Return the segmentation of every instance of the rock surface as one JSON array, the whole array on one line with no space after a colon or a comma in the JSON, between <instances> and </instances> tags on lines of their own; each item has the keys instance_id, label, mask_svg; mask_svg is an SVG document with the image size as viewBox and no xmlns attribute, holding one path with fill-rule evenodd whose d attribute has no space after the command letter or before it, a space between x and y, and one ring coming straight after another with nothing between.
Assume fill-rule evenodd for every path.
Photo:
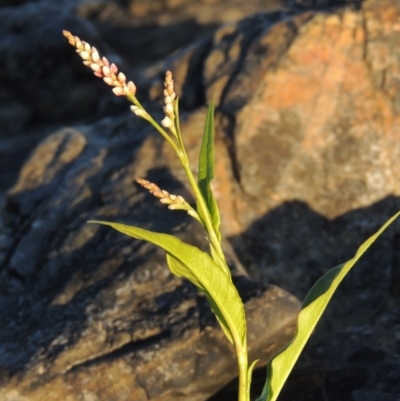
<instances>
[{"instance_id":1,"label":"rock surface","mask_svg":"<svg viewBox=\"0 0 400 401\"><path fill-rule=\"evenodd\" d=\"M113 99L108 90L89 76L61 39L47 38L38 31L31 54L1 41L2 52L27 67L11 78L9 62L2 64L4 99L11 99L1 124L21 138L27 129L34 135L17 151L22 155L39 138L46 138L27 161L5 200L0 239L0 327L0 398L7 401L66 400L205 400L236 376L232 349L226 343L202 297L188 284L168 273L162 252L104 228L84 223L94 217L120 221L159 231L175 233L186 241L206 247L202 232L182 214L169 212L132 182L139 175L191 200L182 172L165 142L127 111L126 102ZM182 101L182 129L194 169L207 102L216 101L216 193L220 204L227 249L234 272L243 265L250 276L235 275L249 317L251 356L265 362L291 335L299 302L285 290L302 298L315 280L329 268L350 258L359 244L400 208L399 156L400 142L398 97L400 6L396 0L366 0L362 5L328 10L263 13L220 27L211 38L201 40L145 70L134 64L123 42L116 48L100 25L104 15L124 29L119 9L129 4L138 12L138 3L79 2L59 14L46 2L24 2L24 19L19 20L18 7L0 10L0 19L7 22L5 30L22 32L20 44L35 31L35 18L57 27L65 25L118 61L123 70L145 79L140 95L160 119L161 70L172 69ZM400 236L398 223L390 230L344 283L287 387L282 400L322 399L326 393L329 400L397 400L400 392L395 379L400 368L398 314L400 298ZM52 95L30 104L36 86L51 74L46 89ZM75 128L63 128L47 137L57 122L74 121ZM231 385L215 395L215 399L234 399ZM27 62L38 63L36 82ZM3 131L1 143L12 143L8 130ZM44 63L47 50L55 57ZM46 117L46 124L31 125ZM102 111L105 117L92 122ZM255 377L265 377L264 368ZM55 111L47 120L46 110ZM57 92L60 81L65 89Z\"/></svg>"}]
</instances>

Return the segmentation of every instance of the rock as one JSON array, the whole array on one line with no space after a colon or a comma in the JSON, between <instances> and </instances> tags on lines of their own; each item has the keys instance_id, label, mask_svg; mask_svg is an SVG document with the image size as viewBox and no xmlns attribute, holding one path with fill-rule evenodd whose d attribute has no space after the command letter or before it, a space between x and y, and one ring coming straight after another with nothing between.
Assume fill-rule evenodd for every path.
<instances>
[{"instance_id":1,"label":"rock","mask_svg":"<svg viewBox=\"0 0 400 401\"><path fill-rule=\"evenodd\" d=\"M329 268L352 257L357 247L400 207L397 162L399 154L397 91L399 6L395 0L367 0L360 6L294 14L282 12L264 13L219 28L212 38L203 40L165 59L151 70L145 83L144 105L148 97L157 103L148 106L160 121L160 69L172 68L182 95L182 132L195 170L207 102L216 100L216 171L215 192L221 207L224 234L235 250L228 253L232 270L248 272L234 275L249 315L251 355L265 362L293 334L293 322L300 303L286 291L302 298L315 280ZM206 248L203 232L185 215L169 211L133 183L134 176L144 177L192 202L185 180L169 147L123 107L125 111L73 128L63 128L46 139L32 154L6 198L0 240L0 320L0 351L1 399L12 400L64 399L69 400L205 400L235 377L233 353L204 302L191 285L169 274L162 251L104 228L84 223L94 216L175 234L190 242ZM311 370L340 399L394 398L398 389L389 375L381 380L382 371L390 367L396 373L400 365L396 340L384 341L394 332L399 300L399 236L396 224L346 280L317 331L285 395L303 401L312 393L321 399L321 385L304 394L296 387ZM334 375L341 372L358 379L338 390ZM92 20L89 31L97 38L98 24ZM228 400L229 388L214 396ZM265 368L255 374L265 379Z\"/></svg>"},{"instance_id":2,"label":"rock","mask_svg":"<svg viewBox=\"0 0 400 401\"><path fill-rule=\"evenodd\" d=\"M227 0L212 4L186 1L180 2L152 3L159 11L148 9L147 2L137 2L85 0L65 0L55 3L51 0L0 0L0 56L2 60L0 67L0 123L2 127L0 135L0 170L8 173L0 178L0 192L4 191L13 184L21 167L34 147L47 135L64 126L93 121L105 116L120 114L123 102L111 94L109 90L87 70L83 68L79 58L75 57L73 50L66 42L60 31L67 29L84 38L127 72L132 71L143 83L147 74L142 67L152 65L175 50L207 35L211 35L219 23L236 20L264 8L276 8L282 5L282 0L278 0L262 4L258 0L248 1L245 8L239 2L226 8ZM118 53L124 54L123 60Z\"/></svg>"},{"instance_id":3,"label":"rock","mask_svg":"<svg viewBox=\"0 0 400 401\"><path fill-rule=\"evenodd\" d=\"M81 130L65 129L47 138L35 151L22 170L16 185L8 192L4 214L5 229L14 240L5 244L1 275L1 323L5 328L0 335L2 384L0 399L13 400L20 396L29 400L56 399L74 400L118 398L127 400L134 399L176 400L183 399L204 400L237 375L234 352L218 327L205 301L190 284L172 275L166 266L163 252L105 228L85 223L93 217L121 220L159 231L176 233L185 240L206 248L204 233L184 215L170 211L133 183L134 175L142 175L190 199L188 192L167 170L167 157L162 156L163 143L157 136L149 135L142 122L130 114L121 118L107 119ZM264 365L275 351L285 344L293 334L295 318L299 309L299 300L275 286L261 286L240 275L236 281L245 302L249 320L249 339L251 359L260 358Z\"/></svg>"},{"instance_id":4,"label":"rock","mask_svg":"<svg viewBox=\"0 0 400 401\"><path fill-rule=\"evenodd\" d=\"M395 77L399 66L395 55L400 51L396 40L398 33L394 23L400 11L398 3L366 1L361 12L349 8L329 14L301 14L259 33L238 62L234 55L242 53L243 34L238 28L215 38L216 44L205 64L218 59L218 67L205 72L205 81L213 84L207 89L206 99L217 99L220 112L220 129L230 157L218 158L217 177L222 177L228 163L232 176L216 183L217 192L225 202L223 213L224 226L250 275L263 281L276 283L302 298L312 284L330 266L334 266L352 257L358 245L399 209L400 179L397 161L400 157L399 118ZM360 288L342 312L352 320L365 315L359 311L354 314L354 303L357 299L362 310L368 309L367 317L394 295L390 289L396 267L392 262L394 230L366 263L365 271L353 276ZM230 57L220 58L221 48Z\"/></svg>"}]
</instances>

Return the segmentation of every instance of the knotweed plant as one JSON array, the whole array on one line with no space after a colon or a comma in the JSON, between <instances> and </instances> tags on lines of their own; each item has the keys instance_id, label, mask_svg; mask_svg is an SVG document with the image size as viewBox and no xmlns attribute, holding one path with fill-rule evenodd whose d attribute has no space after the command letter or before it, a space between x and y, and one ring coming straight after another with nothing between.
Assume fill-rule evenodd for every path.
<instances>
[{"instance_id":1,"label":"knotweed plant","mask_svg":"<svg viewBox=\"0 0 400 401\"><path fill-rule=\"evenodd\" d=\"M106 225L134 238L147 241L166 250L166 261L172 273L193 283L206 298L228 340L233 344L237 355L239 384L238 393L238 401L250 401L250 387L252 371L257 361L248 362L246 319L244 305L233 282L221 244L220 214L210 186L214 176L214 116L213 103L208 107L199 157L197 178L191 170L179 123L178 98L174 89L174 82L171 72L167 71L164 84L164 118L158 124L144 108L136 97L136 86L132 81L128 81L123 73L118 71L117 66L98 54L98 50L67 31L62 32L83 60L84 65L92 69L93 73L111 87L115 96L124 96L133 104L129 107L135 115L148 121L165 139L174 150L184 171L196 202L195 209L181 196L173 194L142 178L136 178L136 182L156 197L172 211L179 210L185 211L202 225L209 241L209 252L207 253L168 234L153 232L124 224L102 221L89 222ZM362 255L381 234L400 214L400 211L389 220L376 233L360 246L354 257L347 262L334 268L319 279L306 296L298 317L297 332L293 339L267 365L267 379L262 393L256 401L275 401L307 341L339 284Z\"/></svg>"}]
</instances>

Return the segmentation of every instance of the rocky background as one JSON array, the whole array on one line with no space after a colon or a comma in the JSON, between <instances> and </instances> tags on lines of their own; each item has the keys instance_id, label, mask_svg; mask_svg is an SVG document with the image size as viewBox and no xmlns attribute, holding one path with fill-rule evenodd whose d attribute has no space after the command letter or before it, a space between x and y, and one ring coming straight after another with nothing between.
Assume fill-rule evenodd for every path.
<instances>
[{"instance_id":1,"label":"rocky background","mask_svg":"<svg viewBox=\"0 0 400 401\"><path fill-rule=\"evenodd\" d=\"M171 150L153 131L131 113L126 100L118 98L83 65L60 32L66 28L98 48L137 84L140 101L161 120L163 73L171 68L181 97L182 129L194 169L207 103L216 102L216 195L221 208L226 251L248 314L251 359L260 358L260 368L293 334L296 314L307 289L328 269L351 258L358 246L400 208L400 4L395 0L335 1L234 1L218 0L116 1L90 0L30 1L2 0L0 4L0 195L2 206L0 233L0 400L11 401L235 400L235 358L202 298L191 285L169 274L162 251L85 221L94 217L129 223L158 231L174 233L189 242L205 248L204 234L186 215L169 211L133 182L138 175L192 201L187 185ZM347 277L287 384L280 400L399 401L400 393L400 224L395 224ZM258 395L265 379L265 368L255 371L254 390Z\"/></svg>"}]
</instances>

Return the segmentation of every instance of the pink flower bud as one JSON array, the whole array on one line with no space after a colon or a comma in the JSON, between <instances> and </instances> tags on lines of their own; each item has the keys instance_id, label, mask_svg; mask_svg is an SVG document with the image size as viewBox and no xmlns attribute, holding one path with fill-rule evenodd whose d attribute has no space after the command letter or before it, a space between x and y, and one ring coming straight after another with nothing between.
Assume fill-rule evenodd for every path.
<instances>
[{"instance_id":1,"label":"pink flower bud","mask_svg":"<svg viewBox=\"0 0 400 401\"><path fill-rule=\"evenodd\" d=\"M143 110L136 106L132 105L133 106L130 106L131 111L137 116L139 117L146 118L144 119L148 118L147 113Z\"/></svg>"},{"instance_id":2,"label":"pink flower bud","mask_svg":"<svg viewBox=\"0 0 400 401\"><path fill-rule=\"evenodd\" d=\"M200 221L199 217L196 211L192 209L190 209L187 211L188 215L189 215L194 218Z\"/></svg>"},{"instance_id":3,"label":"pink flower bud","mask_svg":"<svg viewBox=\"0 0 400 401\"><path fill-rule=\"evenodd\" d=\"M103 81L107 84L111 86L113 85L113 81L112 78L108 77L103 77Z\"/></svg>"},{"instance_id":4,"label":"pink flower bud","mask_svg":"<svg viewBox=\"0 0 400 401\"><path fill-rule=\"evenodd\" d=\"M127 89L128 89L130 95L134 96L136 92L136 87L132 81L129 81L127 85Z\"/></svg>"},{"instance_id":5,"label":"pink flower bud","mask_svg":"<svg viewBox=\"0 0 400 401\"><path fill-rule=\"evenodd\" d=\"M112 90L115 95L118 96L123 96L125 95L124 91L122 87L114 87Z\"/></svg>"},{"instance_id":6,"label":"pink flower bud","mask_svg":"<svg viewBox=\"0 0 400 401\"><path fill-rule=\"evenodd\" d=\"M119 71L118 70L117 66L113 63L110 65L110 69L111 73L115 74Z\"/></svg>"},{"instance_id":7,"label":"pink flower bud","mask_svg":"<svg viewBox=\"0 0 400 401\"><path fill-rule=\"evenodd\" d=\"M163 108L164 111L167 116L170 116L174 114L174 110L172 104L166 104Z\"/></svg>"},{"instance_id":8,"label":"pink flower bud","mask_svg":"<svg viewBox=\"0 0 400 401\"><path fill-rule=\"evenodd\" d=\"M165 117L161 122L162 125L166 128L168 128L172 126L172 122L170 118L169 117Z\"/></svg>"},{"instance_id":9,"label":"pink flower bud","mask_svg":"<svg viewBox=\"0 0 400 401\"><path fill-rule=\"evenodd\" d=\"M62 32L65 37L66 37L70 44L74 46L75 45L75 41L73 36L69 31L65 30L62 31Z\"/></svg>"},{"instance_id":10,"label":"pink flower bud","mask_svg":"<svg viewBox=\"0 0 400 401\"><path fill-rule=\"evenodd\" d=\"M93 48L92 51L92 60L97 63L100 59L100 58L99 54L95 48Z\"/></svg>"},{"instance_id":11,"label":"pink flower bud","mask_svg":"<svg viewBox=\"0 0 400 401\"><path fill-rule=\"evenodd\" d=\"M118 81L122 84L124 84L126 81L126 76L121 72L119 72L118 75Z\"/></svg>"},{"instance_id":12,"label":"pink flower bud","mask_svg":"<svg viewBox=\"0 0 400 401\"><path fill-rule=\"evenodd\" d=\"M102 61L105 66L110 66L110 64L106 57L102 57Z\"/></svg>"},{"instance_id":13,"label":"pink flower bud","mask_svg":"<svg viewBox=\"0 0 400 401\"><path fill-rule=\"evenodd\" d=\"M94 72L99 72L101 69L99 65L94 63L92 63L91 62L90 67Z\"/></svg>"},{"instance_id":14,"label":"pink flower bud","mask_svg":"<svg viewBox=\"0 0 400 401\"><path fill-rule=\"evenodd\" d=\"M110 76L110 68L108 66L104 66L102 67L102 71L105 77Z\"/></svg>"},{"instance_id":15,"label":"pink flower bud","mask_svg":"<svg viewBox=\"0 0 400 401\"><path fill-rule=\"evenodd\" d=\"M101 72L96 72L95 70L94 74L96 77L103 78L103 76Z\"/></svg>"},{"instance_id":16,"label":"pink flower bud","mask_svg":"<svg viewBox=\"0 0 400 401\"><path fill-rule=\"evenodd\" d=\"M90 59L90 55L87 51L83 51L79 53L80 57L84 60L88 60Z\"/></svg>"},{"instance_id":17,"label":"pink flower bud","mask_svg":"<svg viewBox=\"0 0 400 401\"><path fill-rule=\"evenodd\" d=\"M75 46L77 50L81 50L81 52L84 48L83 44L80 40L79 37L75 36L74 38L75 40L75 44L76 42Z\"/></svg>"}]
</instances>

